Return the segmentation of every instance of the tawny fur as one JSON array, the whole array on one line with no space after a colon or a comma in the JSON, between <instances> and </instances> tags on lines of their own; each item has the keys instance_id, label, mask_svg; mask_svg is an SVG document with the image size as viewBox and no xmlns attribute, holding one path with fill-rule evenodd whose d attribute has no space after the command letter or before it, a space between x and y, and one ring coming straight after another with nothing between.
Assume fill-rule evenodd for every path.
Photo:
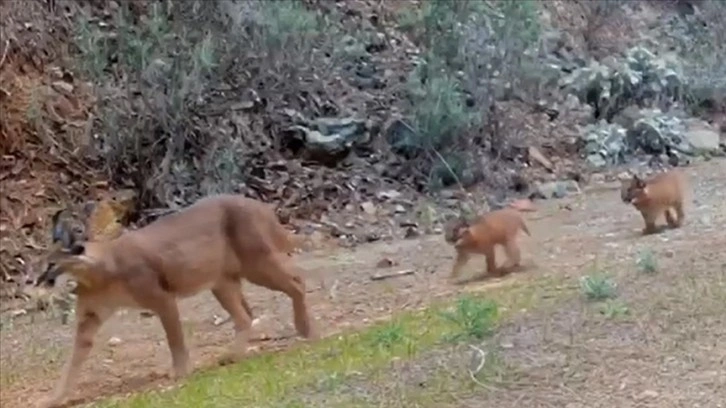
<instances>
[{"instance_id":1,"label":"tawny fur","mask_svg":"<svg viewBox=\"0 0 726 408\"><path fill-rule=\"evenodd\" d=\"M641 213L646 227L641 231L644 235L656 233L664 228L656 225L659 216L664 215L668 227L675 228L682 226L685 216L684 211L685 197L687 182L684 173L676 168L656 175L644 180L635 175L630 180L621 180L621 198L623 202L631 204Z\"/></svg>"},{"instance_id":2,"label":"tawny fur","mask_svg":"<svg viewBox=\"0 0 726 408\"><path fill-rule=\"evenodd\" d=\"M137 308L149 310L158 316L165 332L172 359L172 375L178 378L190 373L189 355L180 323L177 299L194 295L204 290L211 290L218 302L230 315L234 323L236 344L225 357L225 361L235 360L245 353L251 326L250 308L241 292L241 281L245 280L288 295L292 301L295 326L299 334L308 338L317 337L307 305L305 284L293 265L289 256L296 244L288 232L280 223L271 207L258 201L234 195L218 195L205 198L178 212L161 218L139 230L128 230L113 240L94 242L76 243L64 254L57 253L52 257L53 269L45 272L39 281L56 277L61 273L68 273L77 280L76 329L73 351L51 396L42 403L43 407L57 406L64 399L92 347L94 337L103 323L121 308Z\"/></svg>"},{"instance_id":3,"label":"tawny fur","mask_svg":"<svg viewBox=\"0 0 726 408\"><path fill-rule=\"evenodd\" d=\"M457 252L457 256L449 278L454 281L459 275L461 270L469 260L472 254L482 254L486 256L487 268L486 273L490 275L501 276L520 266L521 257L520 250L517 240L517 234L520 229L530 236L529 231L521 215L520 211L514 208L504 208L482 215L470 224L462 219L457 222L446 236L447 242L453 244ZM495 249L496 245L502 245L508 258L509 263L498 269L496 265Z\"/></svg>"}]
</instances>

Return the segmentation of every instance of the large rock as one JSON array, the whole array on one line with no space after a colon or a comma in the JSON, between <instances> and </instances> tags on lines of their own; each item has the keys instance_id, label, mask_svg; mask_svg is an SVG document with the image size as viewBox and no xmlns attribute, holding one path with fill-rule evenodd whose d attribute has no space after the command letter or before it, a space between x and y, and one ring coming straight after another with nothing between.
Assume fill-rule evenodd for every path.
<instances>
[{"instance_id":1,"label":"large rock","mask_svg":"<svg viewBox=\"0 0 726 408\"><path fill-rule=\"evenodd\" d=\"M608 123L603 120L596 124L586 126L583 130L584 149L587 161L591 167L599 168L626 163L635 152L641 152L658 157L666 157L668 161L687 162L683 155L692 155L707 152L713 153L720 152L720 133L707 123L698 119L684 120L670 113L664 113L657 109L642 109L637 111L630 107L617 121L622 124L633 123L627 129L617 123Z\"/></svg>"},{"instance_id":2,"label":"large rock","mask_svg":"<svg viewBox=\"0 0 726 408\"><path fill-rule=\"evenodd\" d=\"M573 180L564 180L562 181L547 182L541 183L536 183L533 190L529 195L529 199L553 199L562 198L568 195L575 194L580 194L581 190L578 183Z\"/></svg>"},{"instance_id":3,"label":"large rock","mask_svg":"<svg viewBox=\"0 0 726 408\"><path fill-rule=\"evenodd\" d=\"M310 158L323 162L335 162L346 156L354 145L364 144L368 142L368 134L365 120L354 118L318 118L309 122L303 118L298 121L305 123L292 126L288 129L294 131L293 137L301 141Z\"/></svg>"},{"instance_id":4,"label":"large rock","mask_svg":"<svg viewBox=\"0 0 726 408\"><path fill-rule=\"evenodd\" d=\"M709 124L699 119L691 119L686 122L686 129L684 134L684 138L691 146L694 150L702 152L713 151L720 151L720 133Z\"/></svg>"}]
</instances>

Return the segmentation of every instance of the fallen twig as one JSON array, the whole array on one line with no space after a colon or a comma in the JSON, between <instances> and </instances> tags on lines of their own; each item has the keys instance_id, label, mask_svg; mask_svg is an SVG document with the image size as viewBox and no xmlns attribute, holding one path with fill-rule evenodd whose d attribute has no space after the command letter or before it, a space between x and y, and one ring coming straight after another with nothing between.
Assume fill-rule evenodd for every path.
<instances>
[{"instance_id":1,"label":"fallen twig","mask_svg":"<svg viewBox=\"0 0 726 408\"><path fill-rule=\"evenodd\" d=\"M484 388L491 390L495 390L496 388L482 382L477 379L476 376L482 370L486 363L486 359L487 353L479 348L472 345L468 346L478 354L475 354L479 357L479 361L476 368L468 370L469 375L471 380L478 385Z\"/></svg>"},{"instance_id":2,"label":"fallen twig","mask_svg":"<svg viewBox=\"0 0 726 408\"><path fill-rule=\"evenodd\" d=\"M7 56L7 53L9 49L10 43L10 38L6 39L4 50L2 56L1 58L0 56L0 68L1 68Z\"/></svg>"},{"instance_id":3,"label":"fallen twig","mask_svg":"<svg viewBox=\"0 0 726 408\"><path fill-rule=\"evenodd\" d=\"M408 270L403 270L392 273L384 274L379 274L371 276L370 279L374 281L384 280L390 278L400 277L402 276L411 275L415 273L416 272L412 269L406 269Z\"/></svg>"}]
</instances>

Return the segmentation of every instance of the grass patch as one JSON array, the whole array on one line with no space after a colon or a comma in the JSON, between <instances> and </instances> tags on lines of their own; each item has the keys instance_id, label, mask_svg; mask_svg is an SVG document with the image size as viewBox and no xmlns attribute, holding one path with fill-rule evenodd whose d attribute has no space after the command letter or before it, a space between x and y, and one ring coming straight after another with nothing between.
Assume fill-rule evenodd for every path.
<instances>
[{"instance_id":1,"label":"grass patch","mask_svg":"<svg viewBox=\"0 0 726 408\"><path fill-rule=\"evenodd\" d=\"M458 341L464 339L475 339L480 340L492 334L493 330L493 326L498 314L497 304L492 301L484 299L477 299L471 296L464 296L457 301L456 306L453 312L443 312L442 316L451 322L456 325L456 331L445 337L450 341Z\"/></svg>"},{"instance_id":2,"label":"grass patch","mask_svg":"<svg viewBox=\"0 0 726 408\"><path fill-rule=\"evenodd\" d=\"M390 349L398 344L400 344L408 339L405 331L406 329L403 323L399 321L395 321L373 329L371 333L372 337L371 340L371 344L373 347Z\"/></svg>"},{"instance_id":3,"label":"grass patch","mask_svg":"<svg viewBox=\"0 0 726 408\"><path fill-rule=\"evenodd\" d=\"M608 301L601 307L600 312L603 315L608 319L613 319L619 317L626 316L630 314L630 310L628 306L623 302L615 300Z\"/></svg>"},{"instance_id":4,"label":"grass patch","mask_svg":"<svg viewBox=\"0 0 726 408\"><path fill-rule=\"evenodd\" d=\"M638 254L638 258L636 263L640 271L647 274L655 274L658 270L658 264L653 251L649 249L645 249Z\"/></svg>"},{"instance_id":5,"label":"grass patch","mask_svg":"<svg viewBox=\"0 0 726 408\"><path fill-rule=\"evenodd\" d=\"M603 274L597 273L580 277L580 286L582 292L588 300L595 301L600 301L613 298L617 296L616 285L611 278Z\"/></svg>"},{"instance_id":6,"label":"grass patch","mask_svg":"<svg viewBox=\"0 0 726 408\"><path fill-rule=\"evenodd\" d=\"M395 359L410 359L452 337L484 336L491 331L491 325L510 315L512 311L540 307L545 302L554 301L563 294L573 292L568 289L563 291L559 280L544 279L526 284L521 283L498 289L496 293L472 294L453 304L449 301L433 305L424 310L402 313L392 321L377 324L363 331L332 336L314 343L304 343L283 352L258 354L232 366L211 369L193 374L179 389L163 391L150 391L135 395L128 399L114 398L92 405L98 407L129 407L140 408L161 406L168 407L196 406L203 407L235 407L244 406L267 407L296 406L290 399L291 393L309 386L322 385L333 391L348 376L384 369ZM453 306L455 319L444 318L445 311Z\"/></svg>"}]
</instances>

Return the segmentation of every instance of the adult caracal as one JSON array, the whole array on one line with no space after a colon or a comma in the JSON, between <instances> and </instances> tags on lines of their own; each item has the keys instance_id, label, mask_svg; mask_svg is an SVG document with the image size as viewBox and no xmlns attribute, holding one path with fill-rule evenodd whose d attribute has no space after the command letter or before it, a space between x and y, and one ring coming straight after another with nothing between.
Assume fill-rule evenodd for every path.
<instances>
[{"instance_id":1,"label":"adult caracal","mask_svg":"<svg viewBox=\"0 0 726 408\"><path fill-rule=\"evenodd\" d=\"M190 372L189 353L186 347L176 299L191 296L209 288L220 304L230 315L234 323L236 344L227 357L233 359L245 353L251 325L250 309L241 293L241 281L245 280L285 294L291 297L296 331L306 338L318 337L307 306L305 284L291 262L290 253L295 245L289 232L281 225L272 208L262 202L236 195L217 195L204 198L179 212L165 216L138 230L128 230L112 240L102 241L74 242L69 249L51 255L50 260L53 264L39 278L35 285L53 280L62 273L71 274L78 283L76 290L76 330L73 351L52 394L41 406L52 407L62 402L78 375L79 369L92 348L94 337L103 323L120 308L139 308L149 310L158 316L165 332L172 359L172 376L179 379Z\"/></svg>"},{"instance_id":2,"label":"adult caracal","mask_svg":"<svg viewBox=\"0 0 726 408\"><path fill-rule=\"evenodd\" d=\"M449 233L445 237L446 241L454 245L457 252L457 256L449 278L454 281L459 275L460 271L469 260L471 254L482 254L486 256L487 268L487 274L502 276L512 269L519 267L521 258L519 246L517 240L517 234L520 229L530 236L529 231L520 213L517 208L507 207L484 214L471 223L462 219L458 220ZM496 268L495 245L503 245L510 264L501 268Z\"/></svg>"},{"instance_id":3,"label":"adult caracal","mask_svg":"<svg viewBox=\"0 0 726 408\"><path fill-rule=\"evenodd\" d=\"M642 233L646 235L660 232L664 228L656 226L656 220L663 213L669 228L677 228L681 226L684 220L684 197L686 182L684 173L676 168L668 171L656 174L648 179L642 179L634 174L630 180L621 180L621 198L623 202L633 205L642 215L645 225ZM675 212L676 218L671 212L672 208Z\"/></svg>"}]
</instances>

